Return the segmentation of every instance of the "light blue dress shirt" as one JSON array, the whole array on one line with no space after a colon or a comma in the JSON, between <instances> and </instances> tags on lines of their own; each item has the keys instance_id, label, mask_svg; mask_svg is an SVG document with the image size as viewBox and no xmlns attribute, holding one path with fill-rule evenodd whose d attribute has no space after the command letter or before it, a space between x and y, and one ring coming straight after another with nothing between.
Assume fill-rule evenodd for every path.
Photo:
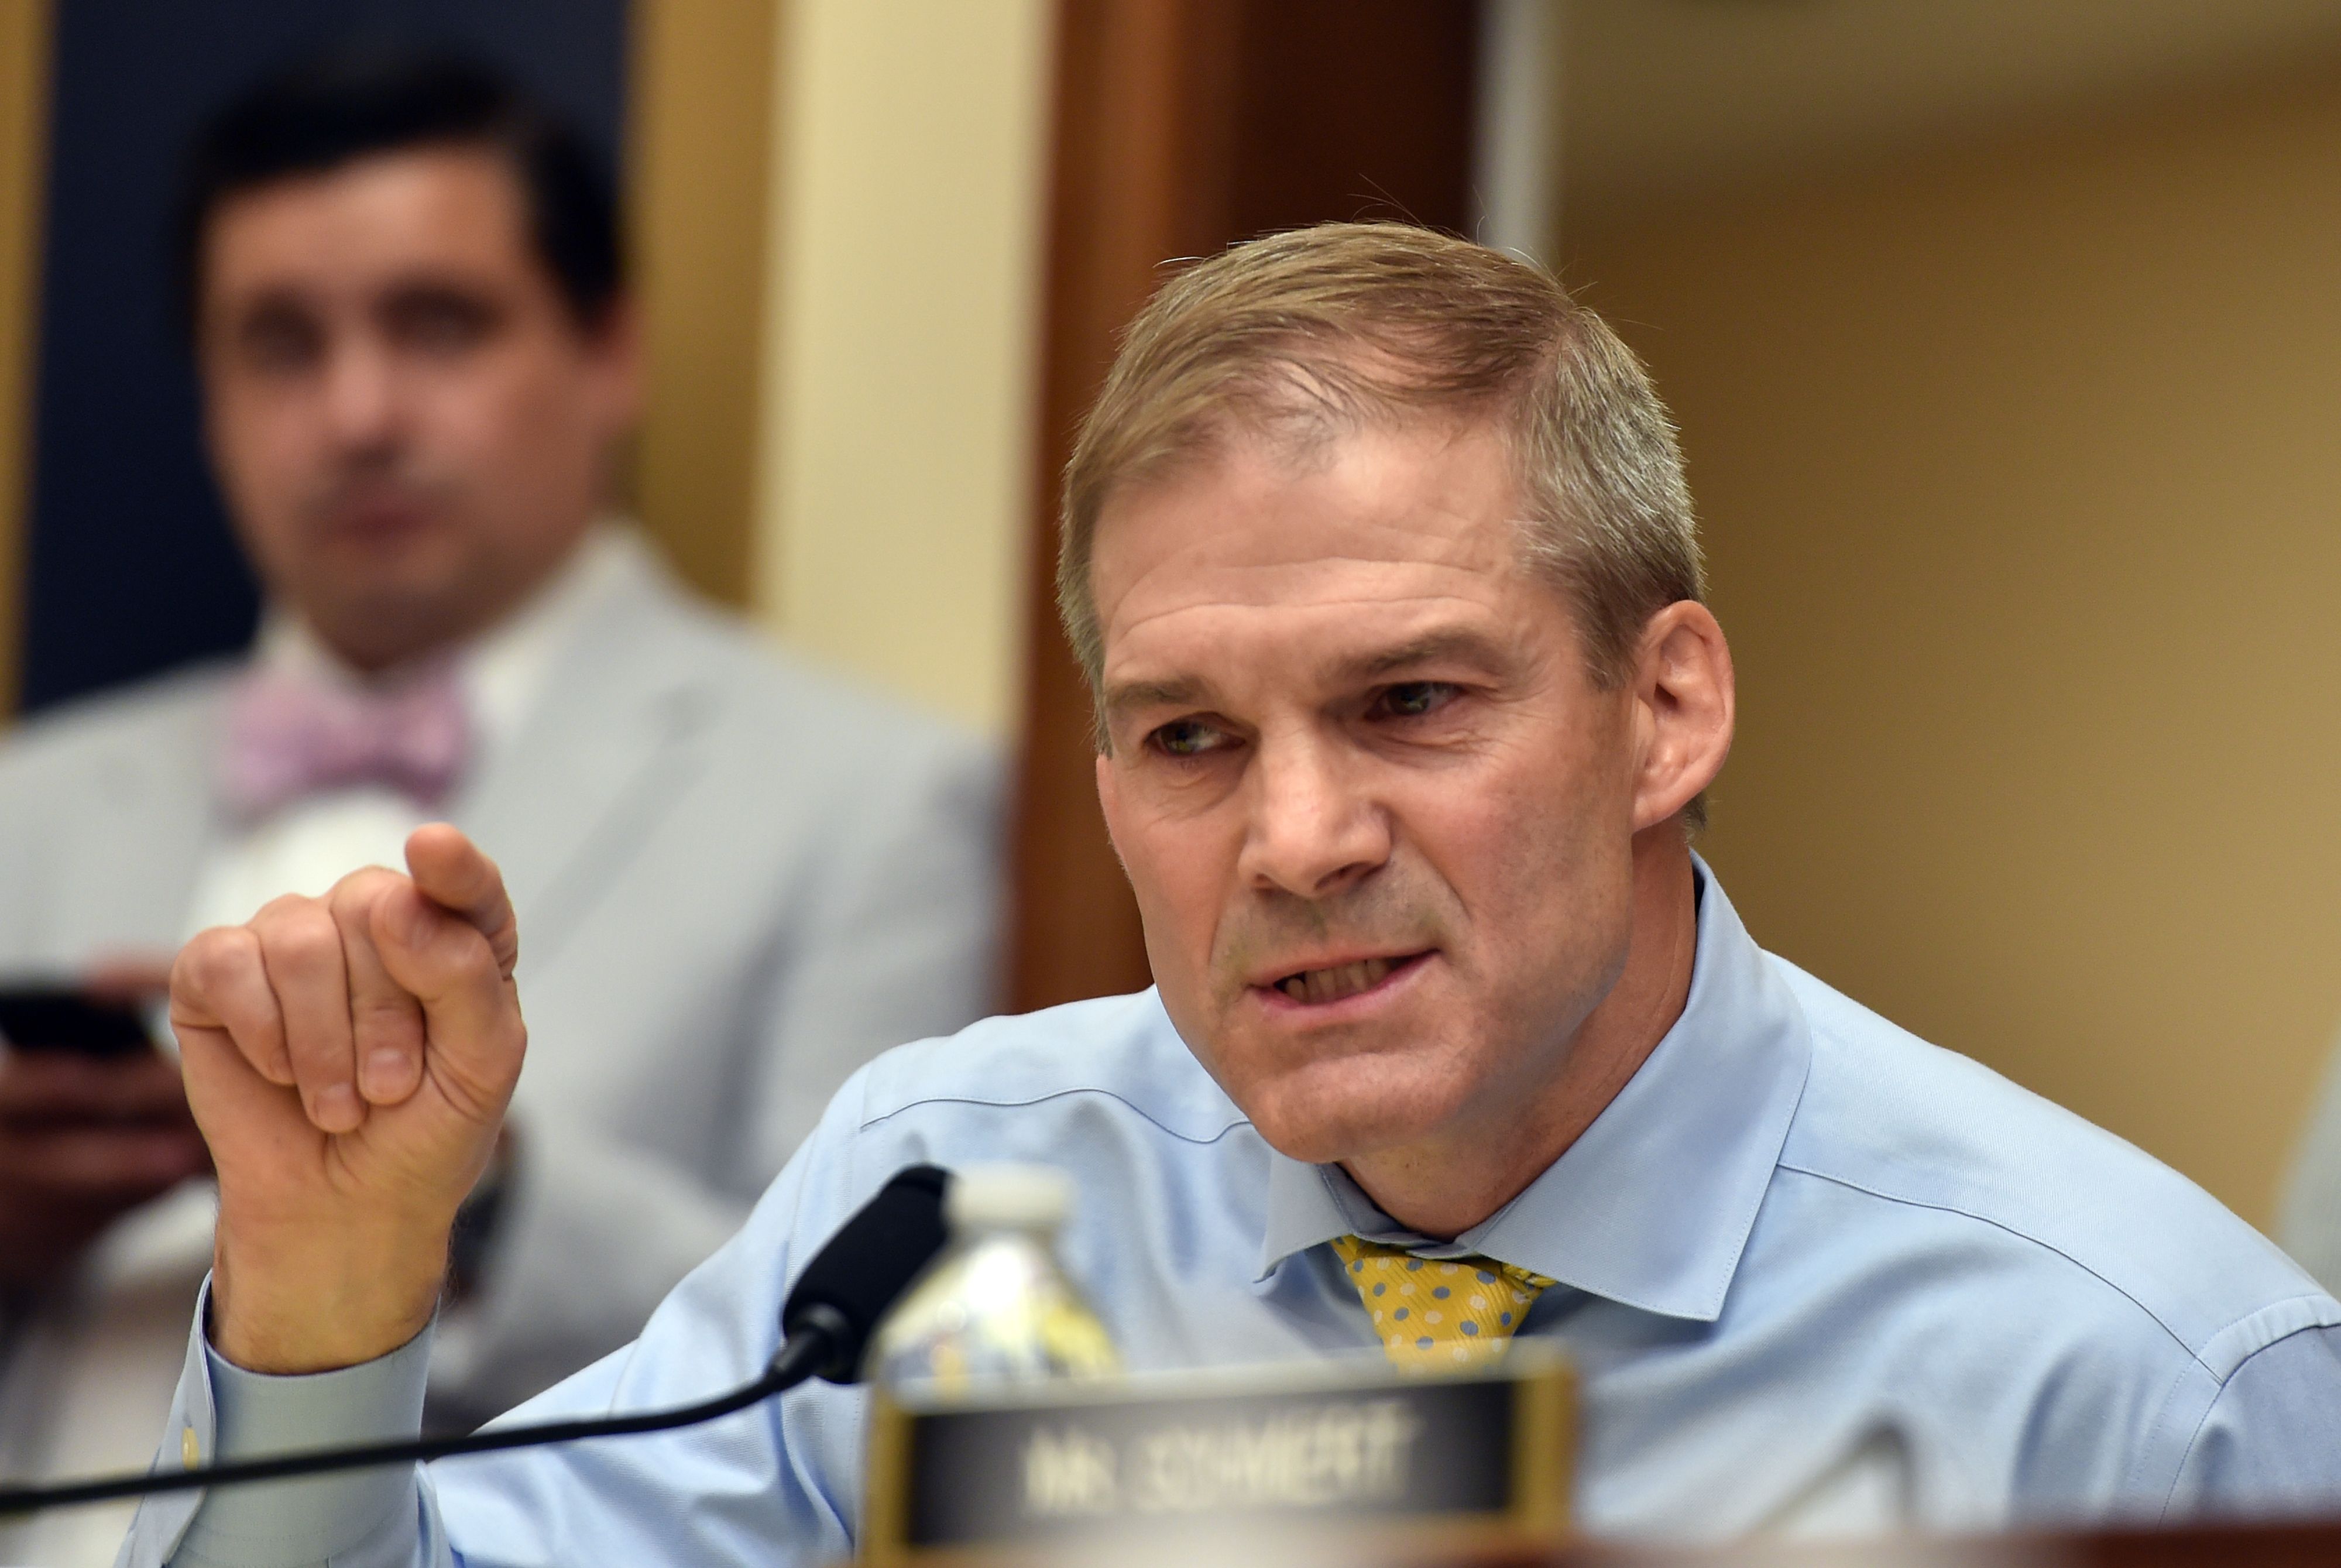
<instances>
[{"instance_id":1,"label":"light blue dress shirt","mask_svg":"<svg viewBox=\"0 0 2341 1568\"><path fill-rule=\"evenodd\" d=\"M1690 1538L1838 1527L1954 1527L2341 1510L2341 1305L2208 1195L2135 1149L1957 1055L1928 1046L1757 946L1704 867L1698 953L1685 1014L1588 1133L1510 1204L1449 1246L1397 1228L1340 1173L1278 1155L1194 1061L1151 992L999 1020L886 1054L850 1083L738 1236L676 1288L636 1342L512 1414L522 1422L688 1403L756 1375L775 1349L780 1306L802 1263L896 1169L913 1161L1044 1160L1071 1172L1080 1198L1061 1253L1135 1368L1170 1368L1370 1351L1376 1336L1326 1242L1350 1231L1438 1256L1479 1252L1555 1278L1522 1329L1565 1343L1580 1367L1584 1428L1575 1510L1593 1533ZM864 1394L820 1383L700 1429L446 1461L434 1467L150 1502L125 1549L125 1563L359 1565L825 1563L851 1553L861 1499ZM427 1346L316 1378L260 1378L223 1363L196 1335L160 1463L178 1463L186 1432L207 1457L412 1431Z\"/></svg>"}]
</instances>

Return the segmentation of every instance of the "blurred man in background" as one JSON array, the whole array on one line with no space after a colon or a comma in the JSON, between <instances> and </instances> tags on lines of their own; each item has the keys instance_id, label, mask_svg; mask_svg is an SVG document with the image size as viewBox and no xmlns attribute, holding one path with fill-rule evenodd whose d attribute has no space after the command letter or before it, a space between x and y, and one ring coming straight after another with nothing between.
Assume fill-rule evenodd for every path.
<instances>
[{"instance_id":1,"label":"blurred man in background","mask_svg":"<svg viewBox=\"0 0 2341 1568\"><path fill-rule=\"evenodd\" d=\"M0 967L75 978L125 995L158 984L182 939L374 862L399 865L405 834L438 815L459 822L499 859L529 920L533 1071L493 1165L467 1206L432 1395L435 1425L472 1423L625 1342L667 1288L732 1231L844 1077L878 1049L967 1023L991 1000L998 768L981 746L783 662L677 588L634 531L604 511L613 452L636 416L638 355L607 186L576 137L492 75L447 59L374 55L296 68L246 95L201 136L189 167L180 260L215 472L269 605L251 654L58 712L21 732L0 756ZM189 1306L210 1255L211 1198L173 1058L23 1051L0 1056L0 1473L55 1474L142 1463L170 1396ZM120 1518L86 1522L109 1560Z\"/></svg>"}]
</instances>

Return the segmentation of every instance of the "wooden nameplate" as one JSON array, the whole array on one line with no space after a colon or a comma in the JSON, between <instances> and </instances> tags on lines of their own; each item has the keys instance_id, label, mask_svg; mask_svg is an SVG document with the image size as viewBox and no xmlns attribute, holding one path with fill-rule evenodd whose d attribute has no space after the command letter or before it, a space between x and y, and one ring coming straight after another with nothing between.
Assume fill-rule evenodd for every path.
<instances>
[{"instance_id":1,"label":"wooden nameplate","mask_svg":"<svg viewBox=\"0 0 2341 1568\"><path fill-rule=\"evenodd\" d=\"M1553 1545L1568 1530L1574 1432L1574 1381L1565 1355L1539 1342L1516 1342L1500 1363L1444 1376L1400 1373L1380 1357L1089 1380L960 1396L925 1392L873 1394L861 1561L879 1568L975 1568L1033 1561L1303 1562L1321 1555L1354 1564L1385 1553Z\"/></svg>"}]
</instances>

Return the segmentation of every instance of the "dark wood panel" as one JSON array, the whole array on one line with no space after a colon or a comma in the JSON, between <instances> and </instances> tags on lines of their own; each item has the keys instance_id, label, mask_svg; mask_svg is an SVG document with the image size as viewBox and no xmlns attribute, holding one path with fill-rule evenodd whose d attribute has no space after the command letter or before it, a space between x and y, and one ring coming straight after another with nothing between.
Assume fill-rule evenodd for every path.
<instances>
[{"instance_id":1,"label":"dark wood panel","mask_svg":"<svg viewBox=\"0 0 2341 1568\"><path fill-rule=\"evenodd\" d=\"M1671 1551L1589 1546L1556 1554L1495 1555L1456 1561L1449 1567L1490 1568L2329 1568L2341 1562L2341 1523L2292 1523L2061 1533L1922 1537L1807 1544L1767 1543Z\"/></svg>"},{"instance_id":2,"label":"dark wood panel","mask_svg":"<svg viewBox=\"0 0 2341 1568\"><path fill-rule=\"evenodd\" d=\"M1399 0L1280 0L1243 7L1237 59L1234 145L1224 224L1230 238L1325 220L1403 218L1460 233L1475 221L1470 187L1478 46L1474 6Z\"/></svg>"},{"instance_id":3,"label":"dark wood panel","mask_svg":"<svg viewBox=\"0 0 2341 1568\"><path fill-rule=\"evenodd\" d=\"M1819 1543L1742 1543L1698 1547L1629 1546L1587 1543L1561 1549L1460 1546L1454 1549L1408 1547L1388 1529L1369 1540L1332 1535L1299 1552L1290 1535L1213 1534L1207 1546L1180 1556L1172 1541L1144 1562L1190 1561L1214 1568L1289 1568L1295 1563L1353 1563L1358 1568L2331 1568L2341 1562L2341 1523L2180 1527L2177 1529L1894 1537ZM1065 1563L1067 1558L1027 1558L1036 1568Z\"/></svg>"},{"instance_id":4,"label":"dark wood panel","mask_svg":"<svg viewBox=\"0 0 2341 1568\"><path fill-rule=\"evenodd\" d=\"M1007 988L1018 1009L1144 986L1149 977L1138 919L1095 805L1088 695L1052 613L1056 484L1081 415L1110 363L1116 334L1161 280L1166 261L1200 255L1269 229L1331 219L1401 215L1459 230L1467 226L1479 5L1400 0L1061 0L1039 444L1024 740L1013 842L1016 906Z\"/></svg>"}]
</instances>

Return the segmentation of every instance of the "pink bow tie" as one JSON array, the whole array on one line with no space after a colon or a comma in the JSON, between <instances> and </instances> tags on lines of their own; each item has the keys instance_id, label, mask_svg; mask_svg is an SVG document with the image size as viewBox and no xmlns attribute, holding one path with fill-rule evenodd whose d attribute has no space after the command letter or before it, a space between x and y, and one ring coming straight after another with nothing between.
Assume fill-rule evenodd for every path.
<instances>
[{"instance_id":1,"label":"pink bow tie","mask_svg":"<svg viewBox=\"0 0 2341 1568\"><path fill-rule=\"evenodd\" d=\"M258 666L243 678L231 701L218 779L224 802L242 821L255 822L307 795L364 784L388 784L426 807L440 801L459 777L471 750L472 731L460 682L453 665L442 664L387 688L351 688Z\"/></svg>"}]
</instances>

